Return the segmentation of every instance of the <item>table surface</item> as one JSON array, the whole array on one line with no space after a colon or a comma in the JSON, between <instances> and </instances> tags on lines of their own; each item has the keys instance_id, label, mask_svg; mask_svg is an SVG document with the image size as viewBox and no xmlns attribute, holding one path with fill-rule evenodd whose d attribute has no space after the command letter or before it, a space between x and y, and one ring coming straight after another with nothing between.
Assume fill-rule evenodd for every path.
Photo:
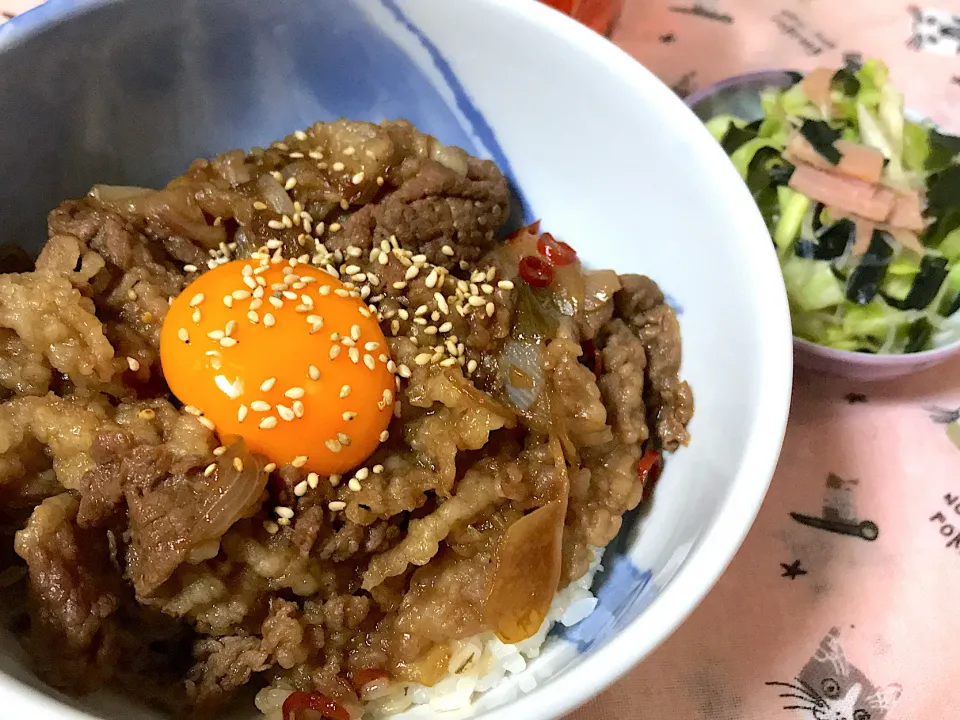
<instances>
[{"instance_id":1,"label":"table surface","mask_svg":"<svg viewBox=\"0 0 960 720\"><path fill-rule=\"evenodd\" d=\"M908 379L864 385L798 371L789 426L779 467L755 526L724 576L688 621L660 648L617 684L570 716L569 720L826 720L797 689L801 681L834 691L830 720L945 720L956 717L951 682L960 661L959 621L953 606L960 584L960 447L960 390L960 362ZM936 7L919 8L902 0L848 0L840 4L826 0L627 0L612 39L682 95L731 74L774 67L804 69L839 65L848 57L883 57L911 106L956 132L960 124L960 0L939 0ZM0 0L0 12L9 17L37 4L35 0ZM831 519L829 531L803 524L804 516ZM875 540L855 533L867 521L878 530Z\"/></svg>"}]
</instances>

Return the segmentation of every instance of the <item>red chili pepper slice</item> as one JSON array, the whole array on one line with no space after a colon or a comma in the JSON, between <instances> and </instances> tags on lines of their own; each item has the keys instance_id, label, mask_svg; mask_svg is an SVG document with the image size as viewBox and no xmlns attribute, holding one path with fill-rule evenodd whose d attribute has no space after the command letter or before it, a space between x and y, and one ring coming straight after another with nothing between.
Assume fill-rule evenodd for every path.
<instances>
[{"instance_id":1,"label":"red chili pepper slice","mask_svg":"<svg viewBox=\"0 0 960 720\"><path fill-rule=\"evenodd\" d=\"M320 713L325 719L334 720L351 720L349 713L337 703L321 693L295 691L288 696L282 707L282 714L283 720L300 720L295 716L299 711L309 709Z\"/></svg>"},{"instance_id":2,"label":"red chili pepper slice","mask_svg":"<svg viewBox=\"0 0 960 720\"><path fill-rule=\"evenodd\" d=\"M536 220L536 221L527 226L520 228L509 235L506 239L507 243L511 242L519 237L521 234L528 233L536 235L539 231L541 224L541 220Z\"/></svg>"},{"instance_id":3,"label":"red chili pepper slice","mask_svg":"<svg viewBox=\"0 0 960 720\"><path fill-rule=\"evenodd\" d=\"M537 246L539 253L545 257L551 264L558 267L573 264L577 259L577 253L571 246L564 242L556 240L551 234L545 232L539 237Z\"/></svg>"},{"instance_id":4,"label":"red chili pepper slice","mask_svg":"<svg viewBox=\"0 0 960 720\"><path fill-rule=\"evenodd\" d=\"M518 273L520 277L533 287L547 287L553 282L555 275L555 270L547 261L542 258L534 256L525 256L518 262Z\"/></svg>"},{"instance_id":5,"label":"red chili pepper slice","mask_svg":"<svg viewBox=\"0 0 960 720\"><path fill-rule=\"evenodd\" d=\"M637 469L638 476L643 484L655 482L663 467L662 454L658 451L651 448L646 450L641 458L638 462Z\"/></svg>"},{"instance_id":6,"label":"red chili pepper slice","mask_svg":"<svg viewBox=\"0 0 960 720\"><path fill-rule=\"evenodd\" d=\"M383 670L376 668L371 668L367 669L362 669L350 674L350 679L354 686L358 691L369 683L380 679L389 677L389 674Z\"/></svg>"}]
</instances>

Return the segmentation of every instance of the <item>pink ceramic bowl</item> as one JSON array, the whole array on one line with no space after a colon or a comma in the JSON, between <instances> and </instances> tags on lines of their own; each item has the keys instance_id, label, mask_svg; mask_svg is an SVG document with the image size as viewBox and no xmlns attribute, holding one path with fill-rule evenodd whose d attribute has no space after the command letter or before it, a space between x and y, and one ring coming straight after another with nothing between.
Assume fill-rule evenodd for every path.
<instances>
[{"instance_id":1,"label":"pink ceramic bowl","mask_svg":"<svg viewBox=\"0 0 960 720\"><path fill-rule=\"evenodd\" d=\"M903 376L923 370L960 356L960 318L953 316L957 323L956 327L935 337L933 348L919 353L887 355L863 353L835 349L794 337L794 359L797 366L817 372L825 372L856 380L879 380ZM800 77L799 73L782 70L772 70L735 76L706 87L687 97L684 102L704 121L721 114L730 114L750 120L761 118L760 92L769 87L789 87Z\"/></svg>"}]
</instances>

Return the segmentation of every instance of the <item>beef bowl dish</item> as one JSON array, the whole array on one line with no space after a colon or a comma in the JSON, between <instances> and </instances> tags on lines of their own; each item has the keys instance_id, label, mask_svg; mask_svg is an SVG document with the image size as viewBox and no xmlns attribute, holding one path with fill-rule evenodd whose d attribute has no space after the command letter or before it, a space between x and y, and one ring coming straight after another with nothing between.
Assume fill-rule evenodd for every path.
<instances>
[{"instance_id":1,"label":"beef bowl dish","mask_svg":"<svg viewBox=\"0 0 960 720\"><path fill-rule=\"evenodd\" d=\"M610 682L670 633L708 589L737 547L759 506L779 448L790 391L790 325L761 218L709 136L677 99L603 40L546 8L471 0L456 8L429 0L348 2L335 11L293 2L263 8L213 0L197 4L93 3L48 5L0 28L0 97L23 99L0 123L5 174L17 173L0 241L0 616L3 626L0 699L38 717L259 718L270 720L477 717L555 718ZM487 82L518 59L499 53L482 68L456 52L456 39L479 21L492 47L523 27L545 49L571 43L612 89L622 84L632 99L613 123L574 111L536 137L537 121ZM633 159L661 166L656 138L687 137L703 180L669 177L658 185ZM649 138L622 142L636 112L648 116ZM117 44L95 51L88 33L108 27ZM575 689L561 690L552 678L564 670L581 678ZM348 46L356 62L345 69L333 61ZM701 218L681 217L686 202L699 203ZM65 71L70 46L84 69ZM576 153L562 146L573 135L583 139ZM544 95L547 112L566 100ZM732 282L721 304L710 294Z\"/></svg>"}]
</instances>

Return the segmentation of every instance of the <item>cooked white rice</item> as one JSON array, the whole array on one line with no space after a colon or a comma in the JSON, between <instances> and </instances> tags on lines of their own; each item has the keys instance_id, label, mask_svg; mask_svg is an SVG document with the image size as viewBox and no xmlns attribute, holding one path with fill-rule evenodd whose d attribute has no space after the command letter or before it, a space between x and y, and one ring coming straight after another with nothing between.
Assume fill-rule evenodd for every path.
<instances>
[{"instance_id":1,"label":"cooked white rice","mask_svg":"<svg viewBox=\"0 0 960 720\"><path fill-rule=\"evenodd\" d=\"M536 677L528 670L528 661L538 657L550 631L557 622L567 627L575 625L591 614L598 601L590 590L595 573L601 569L602 549L594 549L595 558L588 572L580 579L558 593L545 620L536 634L520 643L509 645L502 643L491 631L459 642L452 647L448 675L433 686L428 687L415 683L390 683L366 693L364 699L367 703L363 720L377 720L409 710L404 717L413 719L433 717L442 712L444 720L451 720L466 715L476 696L493 689L505 681L515 680L520 692L528 693L537 687ZM267 720L282 720L282 705L292 690L272 685L259 692L255 703Z\"/></svg>"}]
</instances>

